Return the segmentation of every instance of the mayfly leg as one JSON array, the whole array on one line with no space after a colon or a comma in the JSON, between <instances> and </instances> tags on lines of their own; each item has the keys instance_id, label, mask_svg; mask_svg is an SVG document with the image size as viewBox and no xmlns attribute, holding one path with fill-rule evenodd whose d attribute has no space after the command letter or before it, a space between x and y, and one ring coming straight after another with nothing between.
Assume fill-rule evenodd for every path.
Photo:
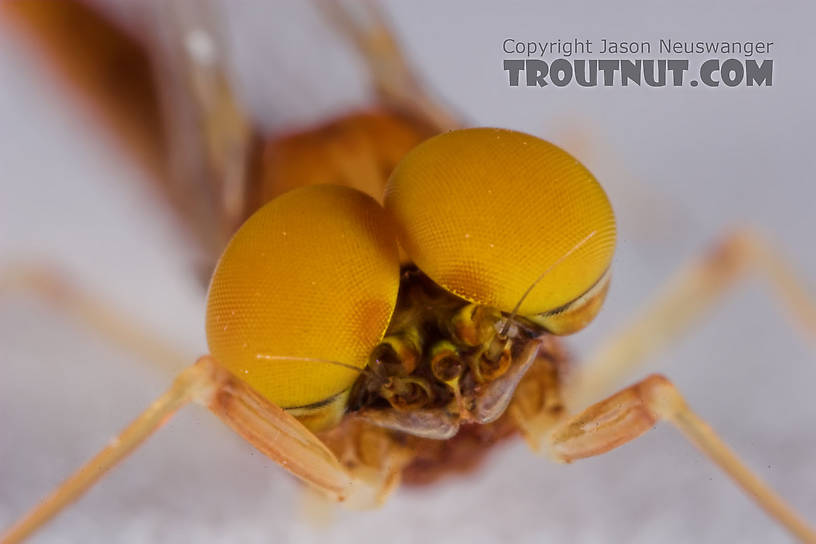
<instances>
[{"instance_id":1,"label":"mayfly leg","mask_svg":"<svg viewBox=\"0 0 816 544\"><path fill-rule=\"evenodd\" d=\"M312 4L325 15L327 21L352 44L366 64L373 84L382 102L387 105L419 116L427 121L439 131L451 130L458 127L461 123L427 93L396 40L385 15L375 1L369 0L358 2L328 2L316 0Z\"/></svg>"},{"instance_id":2,"label":"mayfly leg","mask_svg":"<svg viewBox=\"0 0 816 544\"><path fill-rule=\"evenodd\" d=\"M660 375L653 375L589 407L585 410L559 424L543 438L547 452L556 461L568 462L605 453L642 435L660 421L670 422L689 441L730 477L736 484L770 516L803 542L816 543L816 533L794 509L749 468L709 425L692 410L672 382Z\"/></svg>"},{"instance_id":3,"label":"mayfly leg","mask_svg":"<svg viewBox=\"0 0 816 544\"><path fill-rule=\"evenodd\" d=\"M773 294L787 311L792 321L811 341L816 340L816 302L806 284L785 257L760 235L749 229L730 234L701 257L692 261L672 278L644 309L629 324L590 354L569 384L566 393L567 404L574 408L580 408L599 398L632 373L653 355L681 336L683 332L697 324L703 315L746 275L754 272L770 287Z\"/></svg>"},{"instance_id":4,"label":"mayfly leg","mask_svg":"<svg viewBox=\"0 0 816 544\"><path fill-rule=\"evenodd\" d=\"M291 415L263 398L223 369L211 356L203 356L193 365L179 373L169 389L158 398L94 457L80 468L0 536L2 544L15 544L22 541L83 495L99 480L140 446L174 415L179 409L192 402L206 407L256 448L294 475L318 489L335 500L342 501L359 492L367 492L367 485L352 478L330 450L313 434Z\"/></svg>"}]
</instances>

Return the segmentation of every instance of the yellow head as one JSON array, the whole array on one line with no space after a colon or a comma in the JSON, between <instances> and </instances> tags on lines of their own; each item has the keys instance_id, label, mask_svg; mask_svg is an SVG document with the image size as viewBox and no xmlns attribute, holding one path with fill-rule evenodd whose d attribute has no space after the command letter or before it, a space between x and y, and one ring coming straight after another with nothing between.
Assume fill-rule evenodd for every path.
<instances>
[{"instance_id":1,"label":"yellow head","mask_svg":"<svg viewBox=\"0 0 816 544\"><path fill-rule=\"evenodd\" d=\"M395 307L399 281L399 262L395 236L380 205L374 199L356 190L332 185L316 185L293 190L268 203L248 219L231 240L220 259L210 284L206 314L206 330L210 351L222 365L278 406L289 408L319 403L348 388L359 375L356 371L326 362L333 361L363 369L370 353L381 340Z\"/></svg>"},{"instance_id":2,"label":"yellow head","mask_svg":"<svg viewBox=\"0 0 816 544\"><path fill-rule=\"evenodd\" d=\"M598 310L606 288L615 239L614 217L606 195L589 172L573 157L550 143L522 133L495 129L468 129L436 136L410 151L393 172L386 191L385 211L374 199L356 190L332 185L309 186L290 191L267 204L246 221L227 246L214 272L208 296L206 326L210 351L222 365L280 407L295 408L321 403L348 389L359 373L346 367L363 368L385 332L395 307L400 278L397 238L420 269L441 286L466 300L534 318L555 333L566 333L584 326Z\"/></svg>"},{"instance_id":3,"label":"yellow head","mask_svg":"<svg viewBox=\"0 0 816 544\"><path fill-rule=\"evenodd\" d=\"M469 301L512 312L520 302L519 315L530 316L549 313L549 326L554 333L568 333L586 324L600 305L597 297L581 297L587 293L603 295L614 250L616 229L613 212L605 193L590 172L573 157L551 143L520 132L488 128L453 131L430 139L410 151L394 170L386 190L385 206L396 228L400 244L417 266L439 285ZM570 303L582 301L592 314L577 316Z\"/></svg>"}]
</instances>

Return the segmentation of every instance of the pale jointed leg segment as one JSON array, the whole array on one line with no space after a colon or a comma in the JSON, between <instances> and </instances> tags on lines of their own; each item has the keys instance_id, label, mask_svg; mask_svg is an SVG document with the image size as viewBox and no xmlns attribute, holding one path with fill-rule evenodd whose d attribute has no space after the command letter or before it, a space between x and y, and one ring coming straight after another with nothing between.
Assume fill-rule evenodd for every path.
<instances>
[{"instance_id":1,"label":"pale jointed leg segment","mask_svg":"<svg viewBox=\"0 0 816 544\"><path fill-rule=\"evenodd\" d=\"M0 543L11 544L21 541L47 522L65 507L79 498L112 468L138 447L170 417L178 410L197 396L204 395L211 384L200 366L193 366L182 372L167 391L155 401L135 420L94 457L79 469L0 537Z\"/></svg>"},{"instance_id":2,"label":"pale jointed leg segment","mask_svg":"<svg viewBox=\"0 0 816 544\"><path fill-rule=\"evenodd\" d=\"M9 544L21 541L46 523L68 505L77 500L111 469L136 449L182 407L192 401L205 406L260 451L329 498L362 508L374 506L383 502L397 484L400 470L408 460L404 451L397 449L382 458L386 470L374 471L347 470L323 442L291 415L263 398L218 365L212 357L205 356L181 372L168 390L92 459L78 470L4 533L0 534L0 543ZM0 270L0 294L17 292L30 293L73 316L107 339L127 350L168 368L183 368L190 359L136 324L126 316L70 282L62 275L43 265L20 265Z\"/></svg>"},{"instance_id":3,"label":"pale jointed leg segment","mask_svg":"<svg viewBox=\"0 0 816 544\"><path fill-rule=\"evenodd\" d=\"M724 471L754 500L772 517L776 519L803 542L816 543L816 534L790 506L742 463L735 453L727 446L711 427L691 410L680 393L670 381L659 375L652 375L598 403L559 424L544 438L547 450L552 458L564 462L602 454L640 436L661 420L672 423L691 442Z\"/></svg>"},{"instance_id":4,"label":"pale jointed leg segment","mask_svg":"<svg viewBox=\"0 0 816 544\"><path fill-rule=\"evenodd\" d=\"M365 489L365 483L353 479L327 447L295 418L261 397L218 365L212 357L204 356L194 365L181 372L168 390L92 459L65 481L0 537L0 542L7 544L20 542L81 496L111 469L137 448L177 411L189 402L195 402L207 407L255 447L296 476L337 500L344 500Z\"/></svg>"},{"instance_id":5,"label":"pale jointed leg segment","mask_svg":"<svg viewBox=\"0 0 816 544\"><path fill-rule=\"evenodd\" d=\"M756 272L769 284L795 321L811 339L816 338L816 304L790 265L759 235L750 231L739 231L726 237L710 251L684 268L640 314L636 319L592 354L564 389L564 402L569 409L580 409L608 394L615 385L694 324L728 289L749 272ZM816 542L816 533L774 492L749 470L707 424L691 411L683 398L671 382L661 376L650 376L571 417L556 423L549 419L521 413L521 426L535 450L543 446L552 458L565 462L604 453L636 438L662 420L670 422L724 471L770 515L804 542Z\"/></svg>"},{"instance_id":6,"label":"pale jointed leg segment","mask_svg":"<svg viewBox=\"0 0 816 544\"><path fill-rule=\"evenodd\" d=\"M785 306L793 320L811 340L816 339L816 302L794 270L769 242L753 231L741 230L727 236L699 259L695 260L677 274L639 314L636 318L589 355L567 385L564 399L570 408L579 409L607 394L652 355L659 351L689 328L740 279L750 272L755 272L768 283L777 297Z\"/></svg>"}]
</instances>

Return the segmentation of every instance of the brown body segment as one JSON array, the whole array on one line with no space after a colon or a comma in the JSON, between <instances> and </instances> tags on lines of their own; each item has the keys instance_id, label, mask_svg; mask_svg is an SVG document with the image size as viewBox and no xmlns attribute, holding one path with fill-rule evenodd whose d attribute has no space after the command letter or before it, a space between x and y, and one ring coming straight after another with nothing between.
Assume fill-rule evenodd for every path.
<instances>
[{"instance_id":1,"label":"brown body segment","mask_svg":"<svg viewBox=\"0 0 816 544\"><path fill-rule=\"evenodd\" d=\"M256 208L275 197L289 190L305 185L328 183L343 185L363 191L382 203L386 183L394 167L407 152L435 132L431 127L416 118L403 115L393 110L375 109L352 113L308 129L268 140L263 149L262 173L252 191L250 208Z\"/></svg>"},{"instance_id":2,"label":"brown body segment","mask_svg":"<svg viewBox=\"0 0 816 544\"><path fill-rule=\"evenodd\" d=\"M169 179L168 145L165 133L167 122L161 101L162 92L156 77L162 73L151 56L152 49L104 15L85 3L73 1L57 3L27 0L9 4L8 15L37 40L70 89L98 109L100 122L119 136L121 144L152 170L156 181ZM261 138L251 158L244 190L244 218L281 193L301 186L330 183L356 188L382 202L386 183L393 168L408 151L437 132L436 125L413 112L409 113L392 104L356 112L293 132ZM446 441L418 438L392 431L384 432L388 439L404 448L406 463L406 482L428 483L448 474L463 473L475 467L494 444L515 434L518 427L509 412L489 425L465 424L455 437ZM371 437L381 434L379 430L364 422L349 423L350 418L326 438L340 458L358 457L372 463ZM192 196L167 192L182 215L189 212ZM529 392L538 372L531 370L520 389ZM521 395L514 405L530 405L535 393ZM548 371L548 390L552 399L556 374ZM549 362L535 364L535 369L550 368ZM339 433L347 437L343 441L330 440ZM163 181L165 189L178 187ZM559 361L567 360L559 349Z\"/></svg>"},{"instance_id":3,"label":"brown body segment","mask_svg":"<svg viewBox=\"0 0 816 544\"><path fill-rule=\"evenodd\" d=\"M153 64L148 51L144 44L101 13L82 2L74 0L54 2L38 0L20 0L0 4L0 15L31 42L54 70L67 84L63 88L96 115L101 124L110 127L112 133L119 138L122 148L134 155L158 176L165 175L166 146Z\"/></svg>"},{"instance_id":4,"label":"brown body segment","mask_svg":"<svg viewBox=\"0 0 816 544\"><path fill-rule=\"evenodd\" d=\"M219 90L223 106L210 113L198 111L189 72L195 69L178 49L179 45L162 43L149 33L132 34L101 10L83 1L22 0L3 3L0 12L6 22L26 36L51 66L67 93L89 110L95 124L112 133L115 142L145 168L176 216L199 243L200 275L206 281L221 250L239 224L269 200L289 190L306 185L333 183L359 189L381 202L384 188L393 167L415 145L436 133L433 123L406 107L377 105L290 132L259 134L247 119L234 120L249 130L243 181L236 187L233 179L228 196L224 194L225 173L216 149L208 149L213 143L190 130L189 119L230 110L232 117L244 115L229 88ZM185 164L180 157L195 157L195 164ZM229 209L239 202L240 210Z\"/></svg>"},{"instance_id":5,"label":"brown body segment","mask_svg":"<svg viewBox=\"0 0 816 544\"><path fill-rule=\"evenodd\" d=\"M88 113L93 127L111 134L109 140L133 159L136 166L149 173L145 177L198 247L201 261L212 263L232 233L234 218L225 213L225 204L219 191L220 180L213 174L211 160L198 139L200 135L180 121L197 107L195 100L183 86L190 66L179 61L180 55L153 35L154 28L127 29L98 7L83 1L22 0L0 4L1 21L26 37L35 47L55 74L62 90ZM191 158L195 165L181 164ZM166 66L172 57L176 65Z\"/></svg>"}]
</instances>

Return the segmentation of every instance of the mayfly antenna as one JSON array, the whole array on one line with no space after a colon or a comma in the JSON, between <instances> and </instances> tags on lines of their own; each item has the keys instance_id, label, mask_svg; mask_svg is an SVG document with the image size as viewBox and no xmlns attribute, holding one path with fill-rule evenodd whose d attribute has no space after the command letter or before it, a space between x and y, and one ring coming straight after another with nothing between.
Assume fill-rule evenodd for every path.
<instances>
[{"instance_id":1,"label":"mayfly antenna","mask_svg":"<svg viewBox=\"0 0 816 544\"><path fill-rule=\"evenodd\" d=\"M270 355L272 354L256 353L256 359L271 360L285 360L307 362L313 362L329 364L345 368L372 377L374 376L372 372L363 367L363 368L358 367L348 364L332 360L310 357L292 356Z\"/></svg>"},{"instance_id":2,"label":"mayfly antenna","mask_svg":"<svg viewBox=\"0 0 816 544\"><path fill-rule=\"evenodd\" d=\"M509 331L511 324L517 315L520 307L526 298L542 279L557 266L582 246L598 232L594 230L586 236L555 261L553 264L546 268L530 286L525 291L513 309L510 315L506 321L499 334L501 337L505 337Z\"/></svg>"}]
</instances>

